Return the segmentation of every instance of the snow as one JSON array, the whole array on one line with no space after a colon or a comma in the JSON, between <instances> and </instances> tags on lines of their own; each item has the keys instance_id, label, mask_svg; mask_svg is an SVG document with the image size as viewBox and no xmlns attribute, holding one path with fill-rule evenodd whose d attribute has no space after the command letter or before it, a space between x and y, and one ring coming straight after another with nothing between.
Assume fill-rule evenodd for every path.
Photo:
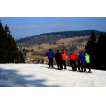
<instances>
[{"instance_id":1,"label":"snow","mask_svg":"<svg viewBox=\"0 0 106 106\"><path fill-rule=\"evenodd\" d=\"M54 69L50 69L49 70L48 65L38 64L0 64L0 87L106 87L106 71L98 70L91 69L92 73L93 74L89 73L72 72L70 67L67 66L67 70L56 70L57 66L54 66Z\"/></svg>"}]
</instances>

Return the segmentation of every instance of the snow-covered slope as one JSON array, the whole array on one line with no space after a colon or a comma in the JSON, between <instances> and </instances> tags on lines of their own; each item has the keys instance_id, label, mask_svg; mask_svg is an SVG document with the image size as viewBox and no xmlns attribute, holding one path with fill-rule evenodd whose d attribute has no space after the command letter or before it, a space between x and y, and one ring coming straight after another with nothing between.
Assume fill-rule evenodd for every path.
<instances>
[{"instance_id":1,"label":"snow-covered slope","mask_svg":"<svg viewBox=\"0 0 106 106\"><path fill-rule=\"evenodd\" d=\"M0 64L0 87L106 87L106 71L97 70L93 70L92 68L92 74L88 73L84 73L74 72L71 71L71 67L67 67L67 70L60 70L52 69L48 69L48 65L36 64ZM56 68L56 66L53 67Z\"/></svg>"}]
</instances>

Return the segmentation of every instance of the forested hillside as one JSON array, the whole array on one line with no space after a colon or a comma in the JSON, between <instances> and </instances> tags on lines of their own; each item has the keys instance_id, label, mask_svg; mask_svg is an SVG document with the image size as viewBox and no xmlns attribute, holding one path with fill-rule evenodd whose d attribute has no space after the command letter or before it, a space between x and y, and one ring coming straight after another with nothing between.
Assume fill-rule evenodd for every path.
<instances>
[{"instance_id":1,"label":"forested hillside","mask_svg":"<svg viewBox=\"0 0 106 106\"><path fill-rule=\"evenodd\" d=\"M77 36L87 36L91 35L92 30L84 30L80 31L69 31L59 32L47 33L34 36L23 38L22 38L18 40L16 40L16 42L19 47L22 46L26 46L26 47L37 44L48 43L53 43L61 39L67 38L71 38ZM94 30L95 33L97 37L100 35L100 31ZM103 34L106 34L106 32L103 32Z\"/></svg>"}]
</instances>

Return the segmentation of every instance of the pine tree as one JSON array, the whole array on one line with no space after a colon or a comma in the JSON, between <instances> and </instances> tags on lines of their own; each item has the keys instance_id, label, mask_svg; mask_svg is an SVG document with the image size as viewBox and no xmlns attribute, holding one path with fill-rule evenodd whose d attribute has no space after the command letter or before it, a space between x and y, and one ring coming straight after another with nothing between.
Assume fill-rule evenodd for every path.
<instances>
[{"instance_id":1,"label":"pine tree","mask_svg":"<svg viewBox=\"0 0 106 106\"><path fill-rule=\"evenodd\" d=\"M18 49L16 45L16 43L14 39L10 33L9 27L8 27L6 23L5 27L5 31L7 35L7 47L8 55L7 59L8 57L8 62L11 63L13 63L18 57Z\"/></svg>"},{"instance_id":2,"label":"pine tree","mask_svg":"<svg viewBox=\"0 0 106 106\"><path fill-rule=\"evenodd\" d=\"M99 37L98 40L99 45L100 44L104 44L106 42L105 37L103 33L104 32L101 32Z\"/></svg>"},{"instance_id":3,"label":"pine tree","mask_svg":"<svg viewBox=\"0 0 106 106\"><path fill-rule=\"evenodd\" d=\"M43 64L44 63L44 59L42 57L41 63Z\"/></svg>"},{"instance_id":4,"label":"pine tree","mask_svg":"<svg viewBox=\"0 0 106 106\"><path fill-rule=\"evenodd\" d=\"M26 53L23 54L26 56Z\"/></svg>"},{"instance_id":5,"label":"pine tree","mask_svg":"<svg viewBox=\"0 0 106 106\"><path fill-rule=\"evenodd\" d=\"M96 36L94 31L92 31L90 38L91 43L95 43L96 41Z\"/></svg>"},{"instance_id":6,"label":"pine tree","mask_svg":"<svg viewBox=\"0 0 106 106\"><path fill-rule=\"evenodd\" d=\"M96 41L96 34L95 36L94 32L92 32L90 39L89 39L85 48L86 52L88 52L89 56L90 54L91 61L90 59L91 63L91 68L99 69L104 70L106 70L105 64L106 56L105 57L106 53L106 49L105 51L106 45L106 36L104 36L103 32L101 32L97 42Z\"/></svg>"},{"instance_id":7,"label":"pine tree","mask_svg":"<svg viewBox=\"0 0 106 106\"><path fill-rule=\"evenodd\" d=\"M106 58L105 54L106 56L106 49L105 51L106 45L106 36L104 36L103 32L101 32L99 37L98 40L97 44L98 48L98 53L97 51L98 55L98 65L97 63L98 69L106 70L105 64Z\"/></svg>"},{"instance_id":8,"label":"pine tree","mask_svg":"<svg viewBox=\"0 0 106 106\"><path fill-rule=\"evenodd\" d=\"M90 37L90 39L88 41L86 46L85 47L85 52L87 52L90 56L91 65L92 67L90 68L95 68L96 67L95 62L97 55L96 51L97 51L96 38L95 32L93 30Z\"/></svg>"},{"instance_id":9,"label":"pine tree","mask_svg":"<svg viewBox=\"0 0 106 106\"><path fill-rule=\"evenodd\" d=\"M31 49L31 52L33 52L33 49Z\"/></svg>"},{"instance_id":10,"label":"pine tree","mask_svg":"<svg viewBox=\"0 0 106 106\"><path fill-rule=\"evenodd\" d=\"M40 60L38 58L38 63L40 63Z\"/></svg>"},{"instance_id":11,"label":"pine tree","mask_svg":"<svg viewBox=\"0 0 106 106\"><path fill-rule=\"evenodd\" d=\"M18 58L16 62L17 63L25 63L24 55L20 52L22 51L18 51Z\"/></svg>"},{"instance_id":12,"label":"pine tree","mask_svg":"<svg viewBox=\"0 0 106 106\"><path fill-rule=\"evenodd\" d=\"M15 63L13 62L17 60L17 63L25 63L23 55L21 52L19 52L15 41L11 34L10 33L9 27L8 27L6 23L5 27L4 29L0 20L0 63Z\"/></svg>"},{"instance_id":13,"label":"pine tree","mask_svg":"<svg viewBox=\"0 0 106 106\"><path fill-rule=\"evenodd\" d=\"M96 36L94 31L92 31L90 38L88 41L86 46L85 47L85 51L90 54L93 54L91 53L95 50L94 49L96 42Z\"/></svg>"},{"instance_id":14,"label":"pine tree","mask_svg":"<svg viewBox=\"0 0 106 106\"><path fill-rule=\"evenodd\" d=\"M10 34L10 31L8 26L7 25L6 23L5 28L5 32L8 34Z\"/></svg>"},{"instance_id":15,"label":"pine tree","mask_svg":"<svg viewBox=\"0 0 106 106\"><path fill-rule=\"evenodd\" d=\"M0 63L5 63L6 61L6 57L7 59L6 54L6 47L7 39L6 41L7 36L2 25L1 20L0 23Z\"/></svg>"}]
</instances>

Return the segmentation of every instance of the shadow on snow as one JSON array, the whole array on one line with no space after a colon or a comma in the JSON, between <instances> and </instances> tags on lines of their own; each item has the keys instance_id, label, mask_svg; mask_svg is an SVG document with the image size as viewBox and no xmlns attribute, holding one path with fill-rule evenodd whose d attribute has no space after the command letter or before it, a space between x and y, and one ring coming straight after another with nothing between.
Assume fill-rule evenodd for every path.
<instances>
[{"instance_id":1,"label":"shadow on snow","mask_svg":"<svg viewBox=\"0 0 106 106\"><path fill-rule=\"evenodd\" d=\"M11 70L7 69L4 69L0 68L0 87L60 87L56 85L48 86L50 85L45 85L44 82L47 82L47 79L39 79L31 80L27 80L27 78L30 78L34 76L28 75L21 75L16 73L20 71L16 70L9 69Z\"/></svg>"}]
</instances>

